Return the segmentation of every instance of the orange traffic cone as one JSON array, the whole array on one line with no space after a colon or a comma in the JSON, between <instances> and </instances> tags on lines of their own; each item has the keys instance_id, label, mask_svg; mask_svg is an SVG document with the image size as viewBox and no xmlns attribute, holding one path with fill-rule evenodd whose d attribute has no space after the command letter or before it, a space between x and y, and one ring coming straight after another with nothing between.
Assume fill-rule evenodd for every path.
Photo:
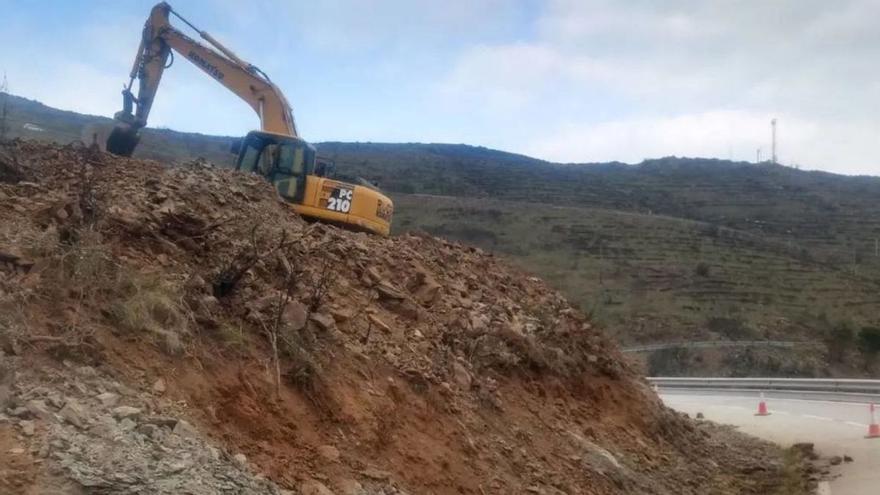
<instances>
[{"instance_id":1,"label":"orange traffic cone","mask_svg":"<svg viewBox=\"0 0 880 495\"><path fill-rule=\"evenodd\" d=\"M765 393L761 392L760 399L758 406L758 412L754 415L759 416L766 416L770 415L764 398L764 394Z\"/></svg>"},{"instance_id":2,"label":"orange traffic cone","mask_svg":"<svg viewBox=\"0 0 880 495\"><path fill-rule=\"evenodd\" d=\"M869 407L870 413L870 423L868 429L868 434L865 438L880 438L880 424L877 423L875 411L875 404L871 403Z\"/></svg>"}]
</instances>

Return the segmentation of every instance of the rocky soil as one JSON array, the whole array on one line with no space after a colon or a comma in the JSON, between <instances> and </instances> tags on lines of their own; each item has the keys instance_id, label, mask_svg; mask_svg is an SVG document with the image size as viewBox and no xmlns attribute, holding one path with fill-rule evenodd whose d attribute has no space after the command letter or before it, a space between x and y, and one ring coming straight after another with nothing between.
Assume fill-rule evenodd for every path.
<instances>
[{"instance_id":1,"label":"rocky soil","mask_svg":"<svg viewBox=\"0 0 880 495\"><path fill-rule=\"evenodd\" d=\"M479 250L425 236L377 237L304 222L260 178L193 163L171 169L155 162L116 158L82 146L58 146L16 141L0 146L0 466L0 493L110 493L493 494L691 494L790 493L782 453L777 447L691 420L665 408L604 334L540 280L513 269Z\"/></svg>"}]
</instances>

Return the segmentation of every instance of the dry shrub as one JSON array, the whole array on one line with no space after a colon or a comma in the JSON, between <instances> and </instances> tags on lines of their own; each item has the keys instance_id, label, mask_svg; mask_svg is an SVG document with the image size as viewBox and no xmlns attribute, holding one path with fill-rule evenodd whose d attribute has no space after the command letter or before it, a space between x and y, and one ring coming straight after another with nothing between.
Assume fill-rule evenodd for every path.
<instances>
[{"instance_id":1,"label":"dry shrub","mask_svg":"<svg viewBox=\"0 0 880 495\"><path fill-rule=\"evenodd\" d=\"M222 344L231 348L243 348L247 342L247 337L242 328L241 325L235 326L223 322L219 322L216 332Z\"/></svg>"},{"instance_id":2,"label":"dry shrub","mask_svg":"<svg viewBox=\"0 0 880 495\"><path fill-rule=\"evenodd\" d=\"M393 407L387 407L382 409L376 417L376 424L374 446L379 450L385 450L393 444L394 439L397 428L396 419L399 415L398 411Z\"/></svg>"},{"instance_id":3,"label":"dry shrub","mask_svg":"<svg viewBox=\"0 0 880 495\"><path fill-rule=\"evenodd\" d=\"M54 226L38 231L27 230L23 230L21 237L15 242L21 246L24 254L31 259L39 259L51 257L60 253L60 246L58 240L59 236L56 228Z\"/></svg>"},{"instance_id":4,"label":"dry shrub","mask_svg":"<svg viewBox=\"0 0 880 495\"><path fill-rule=\"evenodd\" d=\"M282 339L283 345L283 354L287 361L283 375L285 381L294 387L312 403L316 410L322 413L327 418L331 420L337 419L339 411L338 405L331 391L331 386L325 377L325 370L314 356L294 337L286 336Z\"/></svg>"},{"instance_id":5,"label":"dry shrub","mask_svg":"<svg viewBox=\"0 0 880 495\"><path fill-rule=\"evenodd\" d=\"M17 354L18 341L25 333L24 329L25 327L21 319L10 304L0 304L0 353Z\"/></svg>"},{"instance_id":6,"label":"dry shrub","mask_svg":"<svg viewBox=\"0 0 880 495\"><path fill-rule=\"evenodd\" d=\"M177 285L163 281L158 275L144 274L118 263L97 228L77 228L75 236L69 236L66 242L57 238L52 242L52 230L35 238L30 251L35 253L39 249L45 260L41 267L41 283L44 296L52 300L73 300L75 308L93 306L108 308L104 312L118 329L134 334L145 334L155 339L163 349L172 354L179 354L184 350L183 337L188 334L189 312L183 301L181 288ZM75 328L79 332L86 331L81 328Z\"/></svg>"},{"instance_id":7,"label":"dry shrub","mask_svg":"<svg viewBox=\"0 0 880 495\"><path fill-rule=\"evenodd\" d=\"M299 390L309 396L315 395L318 392L321 373L321 366L307 350L303 346L300 342L301 338L286 336L282 337L283 347L283 355L289 359L290 363L288 370L285 374L286 379Z\"/></svg>"},{"instance_id":8,"label":"dry shrub","mask_svg":"<svg viewBox=\"0 0 880 495\"><path fill-rule=\"evenodd\" d=\"M174 284L163 281L158 276L126 270L122 270L117 280L117 293L119 297L110 304L108 313L112 321L122 330L136 334L145 333L157 339L164 350L172 354L181 354L184 349L182 337L188 334L189 313L183 301L180 288Z\"/></svg>"},{"instance_id":9,"label":"dry shrub","mask_svg":"<svg viewBox=\"0 0 880 495\"><path fill-rule=\"evenodd\" d=\"M49 299L58 300L73 297L81 304L94 300L97 295L112 290L118 271L118 267L109 251L103 243L100 234L96 231L88 229L80 231L75 242L61 243L56 239L50 243L51 233L34 239L38 242L42 240L43 244L32 247L32 252L39 249L46 257L41 265L40 271L43 291Z\"/></svg>"}]
</instances>

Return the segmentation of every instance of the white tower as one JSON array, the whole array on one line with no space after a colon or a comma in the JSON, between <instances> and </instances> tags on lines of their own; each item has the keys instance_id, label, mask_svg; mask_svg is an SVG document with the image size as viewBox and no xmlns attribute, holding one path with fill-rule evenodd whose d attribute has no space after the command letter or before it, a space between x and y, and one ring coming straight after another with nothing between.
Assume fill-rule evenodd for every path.
<instances>
[{"instance_id":1,"label":"white tower","mask_svg":"<svg viewBox=\"0 0 880 495\"><path fill-rule=\"evenodd\" d=\"M777 119L773 118L771 121L772 135L772 148L771 161L773 164L777 164L777 136L776 132L777 124Z\"/></svg>"}]
</instances>

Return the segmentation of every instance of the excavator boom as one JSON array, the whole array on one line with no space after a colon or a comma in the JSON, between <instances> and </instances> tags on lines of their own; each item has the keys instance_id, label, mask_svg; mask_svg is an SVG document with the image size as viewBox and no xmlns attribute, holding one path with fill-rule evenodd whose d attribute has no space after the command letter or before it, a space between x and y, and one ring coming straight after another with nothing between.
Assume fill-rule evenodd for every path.
<instances>
[{"instance_id":1,"label":"excavator boom","mask_svg":"<svg viewBox=\"0 0 880 495\"><path fill-rule=\"evenodd\" d=\"M107 149L117 155L131 156L138 142L138 131L146 125L163 73L173 59L172 50L185 58L246 102L259 116L262 130L276 134L298 137L297 131L291 108L280 89L257 67L244 61L206 32L200 30L174 12L169 4L162 2L154 7L144 26L142 37L131 72L129 84L123 91L123 110L114 116L118 123L107 143ZM208 42L213 48L204 45L188 36L170 24L169 14L174 14L198 32L201 38ZM136 97L131 91L135 78L139 85Z\"/></svg>"}]
</instances>

